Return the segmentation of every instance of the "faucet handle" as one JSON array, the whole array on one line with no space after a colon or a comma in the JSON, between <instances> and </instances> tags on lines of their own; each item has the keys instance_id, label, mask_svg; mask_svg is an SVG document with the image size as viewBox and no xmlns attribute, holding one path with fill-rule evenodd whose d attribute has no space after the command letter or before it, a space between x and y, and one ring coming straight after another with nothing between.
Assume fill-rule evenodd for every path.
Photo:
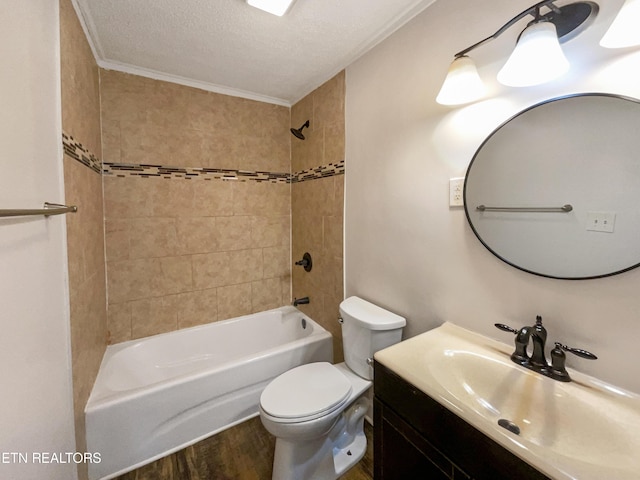
<instances>
[{"instance_id":1,"label":"faucet handle","mask_svg":"<svg viewBox=\"0 0 640 480\"><path fill-rule=\"evenodd\" d=\"M516 334L518 333L518 330L515 329L507 325L503 324L496 323L494 326L499 329L504 331Z\"/></svg>"},{"instance_id":2,"label":"faucet handle","mask_svg":"<svg viewBox=\"0 0 640 480\"><path fill-rule=\"evenodd\" d=\"M563 350L574 354L580 357L593 360L597 359L598 357L592 353L583 349L580 349L569 347L558 342L555 342L555 346Z\"/></svg>"}]
</instances>

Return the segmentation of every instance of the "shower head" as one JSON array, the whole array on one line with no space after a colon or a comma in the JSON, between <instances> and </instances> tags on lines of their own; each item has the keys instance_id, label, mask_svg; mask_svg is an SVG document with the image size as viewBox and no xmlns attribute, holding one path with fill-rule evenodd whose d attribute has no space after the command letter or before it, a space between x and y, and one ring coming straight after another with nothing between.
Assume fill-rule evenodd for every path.
<instances>
[{"instance_id":1,"label":"shower head","mask_svg":"<svg viewBox=\"0 0 640 480\"><path fill-rule=\"evenodd\" d=\"M310 124L308 119L299 129L291 128L290 130L293 135L298 138L302 140L306 139L305 138L304 133L303 135L302 130L306 127L308 128Z\"/></svg>"}]
</instances>

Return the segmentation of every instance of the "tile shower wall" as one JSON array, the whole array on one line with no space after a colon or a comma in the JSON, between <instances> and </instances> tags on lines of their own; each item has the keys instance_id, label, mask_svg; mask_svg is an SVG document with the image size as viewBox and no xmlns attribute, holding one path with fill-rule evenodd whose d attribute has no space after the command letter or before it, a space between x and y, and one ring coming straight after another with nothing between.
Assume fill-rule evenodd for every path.
<instances>
[{"instance_id":1,"label":"tile shower wall","mask_svg":"<svg viewBox=\"0 0 640 480\"><path fill-rule=\"evenodd\" d=\"M106 347L106 305L102 184L99 165L101 152L99 78L98 68L70 0L60 0L60 11L62 123L63 128L65 201L70 204L78 205L78 213L66 215L68 254L71 336L76 443L76 449L81 452L85 447L84 408L99 368L103 353Z\"/></svg>"},{"instance_id":2,"label":"tile shower wall","mask_svg":"<svg viewBox=\"0 0 640 480\"><path fill-rule=\"evenodd\" d=\"M291 266L290 237L291 214L289 130L290 112L288 108L214 93L122 73L102 70L101 78L104 166L105 225L109 304L108 311L109 341L113 343L229 318L275 307L290 302Z\"/></svg>"},{"instance_id":3,"label":"tile shower wall","mask_svg":"<svg viewBox=\"0 0 640 480\"><path fill-rule=\"evenodd\" d=\"M344 122L345 89L345 75L343 71L295 104L291 111L292 127L298 128L308 119L311 125L303 130L306 139L302 141L292 137L292 171L297 172L313 170L320 166L337 166L327 176L305 180L304 176L296 175L292 185L292 261L299 261L305 252L309 252L313 260L313 268L309 273L299 266L293 266L292 287L294 297L310 296L310 304L299 307L331 332L334 338L334 359L337 363L343 360L341 331L337 321L339 304L343 298L343 219L344 197L344 154L345 131Z\"/></svg>"}]
</instances>

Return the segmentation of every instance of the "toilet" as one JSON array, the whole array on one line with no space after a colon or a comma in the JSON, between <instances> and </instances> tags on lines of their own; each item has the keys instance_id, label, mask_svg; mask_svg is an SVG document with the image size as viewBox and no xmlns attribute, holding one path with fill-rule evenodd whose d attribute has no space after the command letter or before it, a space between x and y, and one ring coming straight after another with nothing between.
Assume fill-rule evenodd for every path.
<instances>
[{"instance_id":1,"label":"toilet","mask_svg":"<svg viewBox=\"0 0 640 480\"><path fill-rule=\"evenodd\" d=\"M365 455L367 441L363 430L364 418L370 403L366 393L372 385L373 373L373 356L375 352L399 342L406 322L404 318L353 295L340 304L340 310L345 362L335 365L325 362L309 363L285 372L270 382L264 390L260 399L260 417L265 428L276 437L276 442L272 480L335 480L353 466Z\"/></svg>"}]
</instances>

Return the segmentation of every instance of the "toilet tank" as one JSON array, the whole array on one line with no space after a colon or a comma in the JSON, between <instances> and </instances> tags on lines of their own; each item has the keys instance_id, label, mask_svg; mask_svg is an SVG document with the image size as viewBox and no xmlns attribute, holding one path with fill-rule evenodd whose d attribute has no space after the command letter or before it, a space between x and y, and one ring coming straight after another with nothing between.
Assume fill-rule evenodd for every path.
<instances>
[{"instance_id":1,"label":"toilet tank","mask_svg":"<svg viewBox=\"0 0 640 480\"><path fill-rule=\"evenodd\" d=\"M402 330L406 323L405 318L386 310L356 296L352 296L344 300L339 307L341 318L344 356L346 365L358 375L369 380L373 380L373 356L375 352L399 342L402 335Z\"/></svg>"}]
</instances>

